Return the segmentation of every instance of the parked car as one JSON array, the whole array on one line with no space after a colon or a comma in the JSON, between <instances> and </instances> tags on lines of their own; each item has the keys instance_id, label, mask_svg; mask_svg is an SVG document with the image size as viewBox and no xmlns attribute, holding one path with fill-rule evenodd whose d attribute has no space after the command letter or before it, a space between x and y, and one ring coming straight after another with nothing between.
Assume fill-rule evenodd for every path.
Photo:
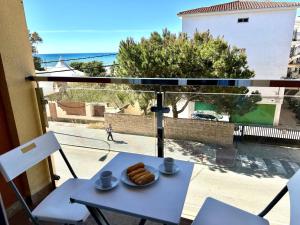
<instances>
[{"instance_id":1,"label":"parked car","mask_svg":"<svg viewBox=\"0 0 300 225\"><path fill-rule=\"evenodd\" d=\"M217 121L225 122L229 122L229 116L227 115L222 115L217 113L213 111L195 111L192 115L192 119L204 120Z\"/></svg>"}]
</instances>

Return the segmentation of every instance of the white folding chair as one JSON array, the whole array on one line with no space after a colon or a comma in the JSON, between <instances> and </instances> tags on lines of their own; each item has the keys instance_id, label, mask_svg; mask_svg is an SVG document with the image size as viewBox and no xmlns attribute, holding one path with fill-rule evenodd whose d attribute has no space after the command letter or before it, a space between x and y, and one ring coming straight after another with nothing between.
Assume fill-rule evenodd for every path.
<instances>
[{"instance_id":1,"label":"white folding chair","mask_svg":"<svg viewBox=\"0 0 300 225\"><path fill-rule=\"evenodd\" d=\"M298 170L285 186L271 202L259 215L255 215L242 210L219 201L212 198L207 198L192 225L267 225L270 223L265 219L263 218L279 201L287 192L289 192L290 200L290 225L300 225L300 170Z\"/></svg>"},{"instance_id":2,"label":"white folding chair","mask_svg":"<svg viewBox=\"0 0 300 225\"><path fill-rule=\"evenodd\" d=\"M79 224L84 222L89 215L89 213L86 207L82 205L74 203L70 204L70 195L77 190L80 186L84 184L86 180L78 179L63 151L60 145L52 132L49 132L41 136L6 153L0 156L0 170L6 180L13 190L26 211L32 222L36 225L38 225L40 221L44 221L68 224ZM75 178L69 179L51 193L32 211L31 211L21 195L13 180L15 178L19 175L49 156L58 149L72 175Z\"/></svg>"}]
</instances>

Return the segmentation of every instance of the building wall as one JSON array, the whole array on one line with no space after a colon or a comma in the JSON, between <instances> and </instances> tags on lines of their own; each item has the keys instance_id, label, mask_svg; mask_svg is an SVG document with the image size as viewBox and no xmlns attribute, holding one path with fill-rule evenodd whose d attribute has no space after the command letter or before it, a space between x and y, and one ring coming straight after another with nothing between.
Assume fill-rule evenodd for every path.
<instances>
[{"instance_id":1,"label":"building wall","mask_svg":"<svg viewBox=\"0 0 300 225\"><path fill-rule=\"evenodd\" d=\"M31 52L31 47L28 38L28 31L25 18L22 1L20 0L0 0L0 51L3 63L4 72L8 88L8 92L12 108L14 120L16 125L17 134L20 144L24 143L42 134L42 132L34 89L34 83L25 81L25 77L29 75L34 75L34 67ZM50 179L48 165L46 161L43 161L31 169L26 172L30 190L30 194L33 195L40 191L50 183Z\"/></svg>"},{"instance_id":2,"label":"building wall","mask_svg":"<svg viewBox=\"0 0 300 225\"><path fill-rule=\"evenodd\" d=\"M296 9L278 9L276 10L256 10L240 12L213 13L197 15L198 16L184 16L182 19L182 31L187 33L191 38L195 31L203 32L209 30L213 36L224 36L224 39L231 44L241 48L245 48L248 59L248 63L251 69L255 71L257 79L278 79L284 76L286 76L294 25L296 13ZM245 18L249 17L249 23L237 23L238 18Z\"/></svg>"},{"instance_id":3,"label":"building wall","mask_svg":"<svg viewBox=\"0 0 300 225\"><path fill-rule=\"evenodd\" d=\"M192 114L195 110L195 102L191 101L190 101L188 105L184 110L182 113L178 114L178 118L191 118L192 116ZM177 105L177 109L179 110L183 107L186 102L186 100L184 99L182 99L178 101ZM164 115L164 116L169 117L173 117L172 106L167 106L170 108L170 112L165 114ZM166 98L168 98L168 94L167 93Z\"/></svg>"},{"instance_id":4,"label":"building wall","mask_svg":"<svg viewBox=\"0 0 300 225\"><path fill-rule=\"evenodd\" d=\"M233 141L234 124L230 123L212 121L185 119L165 118L165 135L167 138L183 140L200 141L206 143L224 145L224 146L228 145L232 145Z\"/></svg>"},{"instance_id":5,"label":"building wall","mask_svg":"<svg viewBox=\"0 0 300 225\"><path fill-rule=\"evenodd\" d=\"M165 117L164 123L165 131L165 137L168 138L181 140L200 141L206 143L217 144L226 146L228 145L232 145L233 141L234 124L230 123L217 122L213 121L207 121L187 119L177 119ZM154 117L148 116L140 116L124 114L115 114L105 113L105 127L111 124L114 132L132 134L150 136L156 136L156 121Z\"/></svg>"}]
</instances>

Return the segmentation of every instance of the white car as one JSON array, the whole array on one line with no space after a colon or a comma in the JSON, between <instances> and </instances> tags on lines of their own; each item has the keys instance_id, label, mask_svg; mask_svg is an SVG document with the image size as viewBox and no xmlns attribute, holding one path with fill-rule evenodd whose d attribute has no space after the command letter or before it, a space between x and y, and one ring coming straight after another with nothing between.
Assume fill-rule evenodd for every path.
<instances>
[{"instance_id":1,"label":"white car","mask_svg":"<svg viewBox=\"0 0 300 225\"><path fill-rule=\"evenodd\" d=\"M195 111L192 115L192 119L206 120L215 121L225 122L229 122L229 116L227 115L222 115L217 113L213 111L208 111L209 110L205 111Z\"/></svg>"}]
</instances>

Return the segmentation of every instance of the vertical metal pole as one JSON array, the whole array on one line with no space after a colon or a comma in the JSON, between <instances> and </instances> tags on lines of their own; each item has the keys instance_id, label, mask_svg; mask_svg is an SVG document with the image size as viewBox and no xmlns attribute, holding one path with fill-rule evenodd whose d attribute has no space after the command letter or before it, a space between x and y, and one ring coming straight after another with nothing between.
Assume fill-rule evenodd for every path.
<instances>
[{"instance_id":1,"label":"vertical metal pole","mask_svg":"<svg viewBox=\"0 0 300 225\"><path fill-rule=\"evenodd\" d=\"M156 113L157 125L157 141L158 157L164 157L164 135L163 118L163 97L161 92L158 92L157 95L157 109L158 109Z\"/></svg>"},{"instance_id":2,"label":"vertical metal pole","mask_svg":"<svg viewBox=\"0 0 300 225\"><path fill-rule=\"evenodd\" d=\"M241 139L243 142L244 138L244 125L242 125L241 135Z\"/></svg>"},{"instance_id":3,"label":"vertical metal pole","mask_svg":"<svg viewBox=\"0 0 300 225\"><path fill-rule=\"evenodd\" d=\"M35 89L36 95L38 107L40 119L42 130L43 133L47 133L46 128L48 126L47 115L45 106L47 103L47 102L44 98L43 89L38 87L36 88ZM50 156L48 157L47 158L47 162L48 162L51 179L52 187L54 190L56 187L54 177L54 170L52 161Z\"/></svg>"},{"instance_id":4,"label":"vertical metal pole","mask_svg":"<svg viewBox=\"0 0 300 225\"><path fill-rule=\"evenodd\" d=\"M35 88L35 89L37 100L39 112L41 124L43 133L46 133L46 127L48 126L47 117L45 106L46 102L44 98L43 89L38 87L39 88Z\"/></svg>"}]
</instances>

